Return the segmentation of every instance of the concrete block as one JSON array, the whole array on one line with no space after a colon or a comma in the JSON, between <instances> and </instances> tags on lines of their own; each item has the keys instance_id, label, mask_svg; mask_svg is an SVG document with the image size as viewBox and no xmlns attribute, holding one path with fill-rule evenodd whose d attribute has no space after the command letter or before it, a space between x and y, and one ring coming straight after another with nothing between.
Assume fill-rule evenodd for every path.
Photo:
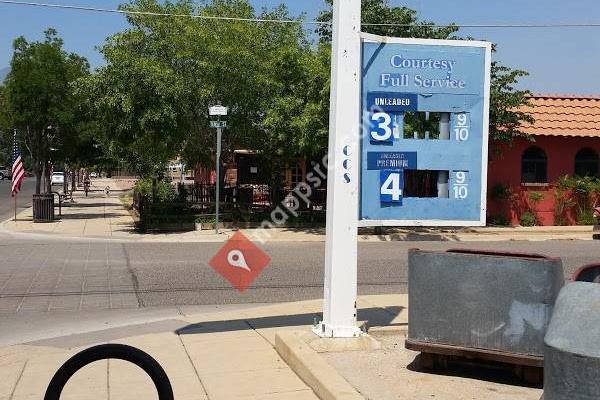
<instances>
[{"instance_id":1,"label":"concrete block","mask_svg":"<svg viewBox=\"0 0 600 400\"><path fill-rule=\"evenodd\" d=\"M314 392L320 400L362 400L364 399L342 376L302 339L304 332L296 332L284 331L276 335L276 350L287 363L290 367Z\"/></svg>"},{"instance_id":2,"label":"concrete block","mask_svg":"<svg viewBox=\"0 0 600 400\"><path fill-rule=\"evenodd\" d=\"M558 297L552 319L545 340L544 400L591 400L600 398L600 347L598 343L600 336L600 287L597 283L575 282L565 286Z\"/></svg>"},{"instance_id":3,"label":"concrete block","mask_svg":"<svg viewBox=\"0 0 600 400\"><path fill-rule=\"evenodd\" d=\"M543 339L552 314L553 306L560 289L565 284L561 259L531 254L502 253L466 250L450 250L446 252L423 251L413 248L409 253L408 279L409 283L409 324L407 344L411 342L444 345L537 357L541 360L544 352Z\"/></svg>"}]
</instances>

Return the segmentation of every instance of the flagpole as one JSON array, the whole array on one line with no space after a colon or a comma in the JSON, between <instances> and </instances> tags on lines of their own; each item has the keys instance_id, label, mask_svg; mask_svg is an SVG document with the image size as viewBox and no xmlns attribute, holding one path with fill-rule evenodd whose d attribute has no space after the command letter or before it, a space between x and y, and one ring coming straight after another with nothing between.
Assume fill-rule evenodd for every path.
<instances>
[{"instance_id":1,"label":"flagpole","mask_svg":"<svg viewBox=\"0 0 600 400\"><path fill-rule=\"evenodd\" d=\"M17 129L14 129L13 136L13 162L11 166L11 190L14 198L14 222L17 223L17 200L18 190L12 190L16 188L14 185L15 181L15 165L17 158L16 156L18 148L17 147ZM17 185L20 186L20 181Z\"/></svg>"}]
</instances>

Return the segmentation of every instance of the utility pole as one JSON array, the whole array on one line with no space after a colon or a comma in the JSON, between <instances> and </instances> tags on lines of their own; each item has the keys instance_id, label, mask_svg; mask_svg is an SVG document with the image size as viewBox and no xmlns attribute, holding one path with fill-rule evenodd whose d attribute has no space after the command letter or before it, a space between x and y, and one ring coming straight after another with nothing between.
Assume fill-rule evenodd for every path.
<instances>
[{"instance_id":1,"label":"utility pole","mask_svg":"<svg viewBox=\"0 0 600 400\"><path fill-rule=\"evenodd\" d=\"M323 337L357 337L361 332L356 322L357 274L357 235L358 201L360 106L361 50L361 0L333 0L333 30L329 137L326 240L324 309L322 322L313 329L316 334Z\"/></svg>"}]
</instances>

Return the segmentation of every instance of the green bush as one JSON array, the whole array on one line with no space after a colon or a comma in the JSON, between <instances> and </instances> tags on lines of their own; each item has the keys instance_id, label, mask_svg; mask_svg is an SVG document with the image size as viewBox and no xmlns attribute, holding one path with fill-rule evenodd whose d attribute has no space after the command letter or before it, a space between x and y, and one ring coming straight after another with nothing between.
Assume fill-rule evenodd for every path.
<instances>
[{"instance_id":1,"label":"green bush","mask_svg":"<svg viewBox=\"0 0 600 400\"><path fill-rule=\"evenodd\" d=\"M531 192L530 194L529 192L529 197L530 201L536 204L544 200L544 196L542 193L538 192Z\"/></svg>"},{"instance_id":2,"label":"green bush","mask_svg":"<svg viewBox=\"0 0 600 400\"><path fill-rule=\"evenodd\" d=\"M161 203L169 203L174 201L177 197L175 189L172 184L162 180L158 180L156 190L156 202ZM135 194L139 194L152 199L152 179L146 178L137 181L133 189Z\"/></svg>"},{"instance_id":3,"label":"green bush","mask_svg":"<svg viewBox=\"0 0 600 400\"><path fill-rule=\"evenodd\" d=\"M591 209L581 209L577 216L577 224L580 225L593 225L597 222L593 215L593 210Z\"/></svg>"},{"instance_id":4,"label":"green bush","mask_svg":"<svg viewBox=\"0 0 600 400\"><path fill-rule=\"evenodd\" d=\"M201 215L196 217L195 222L198 223L207 224L211 224L216 223L216 217L213 215Z\"/></svg>"},{"instance_id":5,"label":"green bush","mask_svg":"<svg viewBox=\"0 0 600 400\"><path fill-rule=\"evenodd\" d=\"M501 184L497 184L492 188L491 193L491 198L494 200L505 200L509 199L511 194L510 189L507 185Z\"/></svg>"},{"instance_id":6,"label":"green bush","mask_svg":"<svg viewBox=\"0 0 600 400\"><path fill-rule=\"evenodd\" d=\"M495 226L506 226L510 225L510 222L506 216L502 215L498 215L494 216L490 216L489 219L489 224Z\"/></svg>"},{"instance_id":7,"label":"green bush","mask_svg":"<svg viewBox=\"0 0 600 400\"><path fill-rule=\"evenodd\" d=\"M536 224L536 218L535 216L532 212L528 211L523 213L520 217L520 222L521 226L535 226Z\"/></svg>"},{"instance_id":8,"label":"green bush","mask_svg":"<svg viewBox=\"0 0 600 400\"><path fill-rule=\"evenodd\" d=\"M575 177L563 176L557 181L557 191L560 191L562 196L566 198L566 194L570 194L569 202L567 205L568 209L574 207L577 215L577 223L580 225L591 225L595 223L595 219L593 216L593 211L600 196L600 179L587 176L583 177L573 176Z\"/></svg>"}]
</instances>

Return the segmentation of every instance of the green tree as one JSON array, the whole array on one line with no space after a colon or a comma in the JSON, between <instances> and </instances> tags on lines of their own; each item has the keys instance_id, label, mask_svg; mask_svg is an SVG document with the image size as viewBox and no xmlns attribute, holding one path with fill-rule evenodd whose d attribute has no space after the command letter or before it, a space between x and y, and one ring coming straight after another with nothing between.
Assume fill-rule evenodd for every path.
<instances>
[{"instance_id":1,"label":"green tree","mask_svg":"<svg viewBox=\"0 0 600 400\"><path fill-rule=\"evenodd\" d=\"M3 89L6 106L4 113L5 124L17 129L31 155L33 172L36 176L36 193L41 193L42 175L48 178L50 162L59 163L64 162L68 150L66 146L72 136L77 135L77 107L71 85L74 81L88 73L89 65L85 59L75 54L63 50L63 41L58 36L56 31L50 28L46 31L44 41L28 43L24 37L17 38L13 43L14 52L11 64L11 70L7 78ZM45 180L44 192L49 190L49 179Z\"/></svg>"},{"instance_id":2,"label":"green tree","mask_svg":"<svg viewBox=\"0 0 600 400\"><path fill-rule=\"evenodd\" d=\"M10 164L12 156L12 151L11 135L12 131L8 117L7 112L0 112L0 165L6 166ZM5 88L2 86L0 86L0 110L6 110L8 106L7 103L5 93Z\"/></svg>"},{"instance_id":3,"label":"green tree","mask_svg":"<svg viewBox=\"0 0 600 400\"><path fill-rule=\"evenodd\" d=\"M103 147L120 159L126 160L142 176L158 176L168 160L180 155L188 165L214 166L215 131L209 128L208 106L218 102L229 107L228 125L223 138L224 160L231 159L235 148L244 147L260 150L265 159L271 160L286 156L293 147L289 141L277 138L290 138L292 127L278 122L276 114L284 104L283 96L290 100L296 90L300 91L311 78L306 72L312 58L311 49L300 24L259 24L240 21L216 21L187 18L162 18L140 15L129 15L129 29L110 37L102 50L107 62L95 75L82 80L78 86L98 121L102 121L105 133ZM247 0L216 0L207 5L198 6L187 0L160 2L153 0L135 0L122 7L128 10L195 15L223 15L250 18L290 18L284 6L256 13Z\"/></svg>"},{"instance_id":4,"label":"green tree","mask_svg":"<svg viewBox=\"0 0 600 400\"><path fill-rule=\"evenodd\" d=\"M394 7L390 6L389 0L362 0L361 4L363 31L381 36L422 38L445 39L454 38L454 35L459 29L454 23L444 27L437 27L433 22L427 21L419 21L416 11L406 7ZM322 41L330 43L332 34L331 25L320 25L317 31ZM330 9L324 11L319 15L318 20L322 22L331 22L333 17L331 9L333 0L325 0ZM394 26L390 25L385 24L394 24Z\"/></svg>"},{"instance_id":5,"label":"green tree","mask_svg":"<svg viewBox=\"0 0 600 400\"><path fill-rule=\"evenodd\" d=\"M526 71L515 69L502 65L496 61L492 63L491 73L490 104L490 127L489 125L490 138L494 141L499 142L512 143L513 139L518 137L530 139L529 135L522 130L523 124L535 122L533 116L522 109L529 104L528 97L532 94L527 90L521 90L516 88L519 78L529 76Z\"/></svg>"},{"instance_id":6,"label":"green tree","mask_svg":"<svg viewBox=\"0 0 600 400\"><path fill-rule=\"evenodd\" d=\"M169 56L175 50L156 38L158 32L148 29L140 23L140 17L128 17L133 28L110 37L101 49L107 63L94 74L78 82L76 92L79 97L87 100L86 107L98 124L102 146L106 152L119 159L123 160L140 175L150 177L159 174L169 159L177 154L184 135L189 127L186 117L189 111L188 101L192 89L177 72L173 64L174 60ZM177 19L144 18L144 20L173 25L172 29L177 29ZM170 12L180 12L168 5Z\"/></svg>"}]
</instances>

